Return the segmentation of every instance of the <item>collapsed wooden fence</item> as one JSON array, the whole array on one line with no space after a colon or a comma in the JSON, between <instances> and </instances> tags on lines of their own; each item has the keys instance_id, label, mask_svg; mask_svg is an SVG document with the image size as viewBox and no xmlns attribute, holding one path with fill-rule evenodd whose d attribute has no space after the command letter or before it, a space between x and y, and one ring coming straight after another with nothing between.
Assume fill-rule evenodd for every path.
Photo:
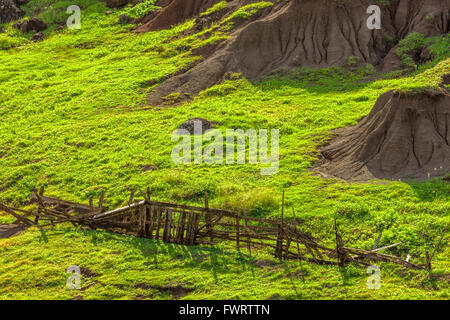
<instances>
[{"instance_id":1,"label":"collapsed wooden fence","mask_svg":"<svg viewBox=\"0 0 450 320\"><path fill-rule=\"evenodd\" d=\"M283 199L281 219L275 220L249 217L245 211L241 212L210 208L208 204L208 195L205 194L205 207L199 207L155 201L151 200L149 189L145 194L141 191L142 200L135 200L132 190L127 206L109 211L103 211L104 192L102 192L98 206L93 206L92 197L87 205L45 196L43 187L39 192L35 191L31 198L38 206L37 212L14 208L0 204L0 210L11 214L23 223L43 227L66 222L86 226L93 229L104 229L110 231L144 238L162 240L162 242L189 245L212 245L223 241L235 243L237 250L246 249L251 253L252 249L267 248L273 250L274 256L281 259L296 259L324 265L335 265L343 267L350 262L363 266L369 266L373 260L395 263L407 268L431 270L431 261L442 240L442 236L432 255L426 252L426 262L422 264L414 264L400 257L380 253L380 251L402 244L399 243L377 249L380 234L372 250L365 250L345 247L335 222L336 247L330 248L319 244L313 236L302 231L293 209L293 220L284 219L284 193ZM47 224L38 223L46 220Z\"/></svg>"}]
</instances>

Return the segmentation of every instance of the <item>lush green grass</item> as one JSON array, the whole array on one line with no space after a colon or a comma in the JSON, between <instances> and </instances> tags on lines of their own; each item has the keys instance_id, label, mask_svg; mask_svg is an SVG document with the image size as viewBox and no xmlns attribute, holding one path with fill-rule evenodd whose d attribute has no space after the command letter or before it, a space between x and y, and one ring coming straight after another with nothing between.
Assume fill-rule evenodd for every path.
<instances>
[{"instance_id":1,"label":"lush green grass","mask_svg":"<svg viewBox=\"0 0 450 320\"><path fill-rule=\"evenodd\" d=\"M190 290L181 299L379 299L383 298L400 299L449 299L449 292L445 281L432 278L425 272L414 272L390 265L381 265L382 289L370 290L366 287L367 276L364 269L353 266L342 269L295 262L278 262L271 259L268 253L260 252L251 256L228 248L189 247L163 244L155 241L139 239L101 232L77 230L59 227L55 230L44 233L34 230L11 239L0 241L0 258L2 271L0 275L0 299L72 299L80 296L86 299L172 299L173 295L163 289L168 286L182 286ZM81 290L69 290L66 286L68 275L65 270L73 264L88 270L82 272Z\"/></svg>"},{"instance_id":2,"label":"lush green grass","mask_svg":"<svg viewBox=\"0 0 450 320\"><path fill-rule=\"evenodd\" d=\"M424 182L409 181L357 183L321 179L308 171L317 157L317 146L328 139L332 129L353 124L369 112L380 94L391 89L410 90L426 87L437 87L442 75L450 72L448 52L412 75L376 80L370 66L351 72L336 68L317 70L302 69L287 76L282 73L259 83L251 83L239 77L207 90L190 102L174 108L149 108L142 105L155 83L197 60L188 49L227 36L220 32L205 42L196 35L173 39L179 32L193 25L193 20L170 30L137 35L129 32L130 26L117 24L120 9L106 17L104 3L85 0L81 30L49 31L46 41L35 44L15 33L9 24L6 36L22 46L0 52L0 202L23 205L34 187L44 185L48 194L82 202L106 189L106 206L112 208L123 204L129 197L128 188L136 189L151 186L153 198L200 205L204 192L210 193L210 206L238 209L246 208L254 216L279 216L282 190L286 192L287 217L291 218L291 207L295 208L297 216L305 220L304 229L333 246L332 219L337 218L346 243L352 246L370 248L379 232L384 229L381 245L404 241L395 253L405 256L410 253L414 262L423 261L424 250L433 248L450 219L449 184L440 179ZM275 294L286 298L449 298L448 281L431 279L426 272L404 271L394 266L382 265L383 290L367 291L365 270L351 267L345 270L302 264L306 271L305 282L297 275L291 281L284 266L276 269L243 267L231 249L228 254L218 253L201 263L190 257L193 252L214 252L210 249L178 247L99 232L61 228L45 237L36 230L8 240L0 240L0 298L68 298L77 294L64 289L68 265L78 264L100 274L98 278L105 286L97 284L80 294L88 298L132 298L139 294L165 298L171 297L134 288L135 284L143 282L161 286L173 282L192 283L193 290L187 298L267 298ZM260 176L260 165L175 165L171 160L172 147L171 134L183 122L190 117L203 117L217 123L220 130L231 128L280 129L280 172L273 176ZM444 245L438 252L433 265L437 274L448 273L449 247ZM153 264L155 247L161 250L157 269ZM434 42L434 49L445 53L440 42ZM156 166L157 170L143 172L144 165ZM294 273L301 267L292 262L289 270ZM27 10L37 7L40 1L31 1ZM0 215L0 222L12 222L10 217Z\"/></svg>"}]
</instances>

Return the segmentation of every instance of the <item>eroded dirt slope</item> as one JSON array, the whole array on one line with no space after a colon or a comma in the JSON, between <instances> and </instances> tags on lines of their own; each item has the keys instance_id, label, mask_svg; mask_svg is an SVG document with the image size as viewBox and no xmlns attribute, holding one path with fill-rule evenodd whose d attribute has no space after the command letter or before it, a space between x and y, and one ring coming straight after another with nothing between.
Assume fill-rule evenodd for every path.
<instances>
[{"instance_id":1,"label":"eroded dirt slope","mask_svg":"<svg viewBox=\"0 0 450 320\"><path fill-rule=\"evenodd\" d=\"M326 161L316 168L326 176L333 176L349 180L368 180L376 178L397 179L412 177L419 179L426 179L445 175L450 169L450 96L443 88L442 91L429 90L421 92L404 93L396 91L391 91L381 95L368 117L364 119L356 126L338 130L338 137L320 151Z\"/></svg>"},{"instance_id":2,"label":"eroded dirt slope","mask_svg":"<svg viewBox=\"0 0 450 320\"><path fill-rule=\"evenodd\" d=\"M203 54L205 59L190 71L167 80L158 86L148 99L149 105L158 105L164 103L164 97L175 92L181 93L181 99L188 99L203 90L222 81L228 72L238 72L250 80L263 77L282 67L290 68L305 67L315 68L344 65L350 57L355 57L363 63L370 63L384 72L390 71L398 65L398 59L395 55L396 43L412 32L420 32L426 37L450 32L450 0L392 0L389 5L380 5L381 10L382 28L378 30L370 30L367 26L367 8L374 3L369 0L346 0L342 1L320 0L292 0L288 2L275 2L273 6L244 21L236 21L236 26L230 34L230 39ZM157 30L197 15L218 1L208 0L183 1L173 0L137 31ZM237 8L252 1L235 1L228 2L228 7ZM177 17L169 20L168 15Z\"/></svg>"}]
</instances>

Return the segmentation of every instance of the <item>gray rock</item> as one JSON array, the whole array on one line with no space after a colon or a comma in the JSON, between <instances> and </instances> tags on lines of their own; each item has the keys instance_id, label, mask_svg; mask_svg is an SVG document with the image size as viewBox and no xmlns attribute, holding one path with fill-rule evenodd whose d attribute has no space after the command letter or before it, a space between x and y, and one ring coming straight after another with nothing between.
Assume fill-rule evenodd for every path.
<instances>
[{"instance_id":1,"label":"gray rock","mask_svg":"<svg viewBox=\"0 0 450 320\"><path fill-rule=\"evenodd\" d=\"M119 17L119 23L126 24L126 23L130 23L132 20L133 19L126 14L121 14Z\"/></svg>"},{"instance_id":2,"label":"gray rock","mask_svg":"<svg viewBox=\"0 0 450 320\"><path fill-rule=\"evenodd\" d=\"M38 32L34 34L32 38L32 41L37 42L42 41L44 38L45 37L43 33L42 32Z\"/></svg>"},{"instance_id":3,"label":"gray rock","mask_svg":"<svg viewBox=\"0 0 450 320\"><path fill-rule=\"evenodd\" d=\"M47 25L40 19L38 18L32 17L28 20L21 21L14 24L14 28L18 29L22 31L22 33L27 33L31 31L39 32L44 30L47 29Z\"/></svg>"},{"instance_id":4,"label":"gray rock","mask_svg":"<svg viewBox=\"0 0 450 320\"><path fill-rule=\"evenodd\" d=\"M198 134L202 134L209 130L214 128L214 123L208 120L200 118L191 118L180 125L178 129L178 133L180 134L184 134L186 129L186 131L191 135ZM198 133L196 132L195 131L196 126L200 129Z\"/></svg>"}]
</instances>

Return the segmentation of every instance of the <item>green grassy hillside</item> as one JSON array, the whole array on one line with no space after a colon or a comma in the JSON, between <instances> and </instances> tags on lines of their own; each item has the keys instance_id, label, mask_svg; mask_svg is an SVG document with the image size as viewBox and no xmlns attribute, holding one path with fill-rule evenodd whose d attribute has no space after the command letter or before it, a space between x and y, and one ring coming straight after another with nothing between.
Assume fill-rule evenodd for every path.
<instances>
[{"instance_id":1,"label":"green grassy hillside","mask_svg":"<svg viewBox=\"0 0 450 320\"><path fill-rule=\"evenodd\" d=\"M0 202L23 207L34 187L44 185L47 194L86 203L91 195L98 198L102 190L106 191L106 207L113 208L125 203L129 195L128 189L151 188L153 199L200 205L205 192L210 193L210 207L246 209L254 216L279 217L282 191L286 192L287 219L291 217L291 207L304 222L304 229L332 246L334 237L332 226L336 217L346 242L353 247L370 248L379 232L384 229L380 246L404 241L394 252L403 256L410 253L414 262L423 259L426 248L432 251L450 218L449 183L441 179L426 181L375 181L364 183L350 183L334 179L321 179L309 170L318 158L317 147L329 139L331 130L352 124L369 113L379 95L391 89L412 90L438 86L443 74L450 73L449 38L428 39L436 58L409 75L390 74L379 78L370 65L351 71L337 67L319 70L296 69L289 75L280 74L259 82L250 82L238 76L203 92L191 102L172 107L151 108L144 104L151 89L165 78L190 65L198 59L186 46L197 47L207 44L196 35L173 37L194 25L192 20L168 30L139 34L129 33L131 25L117 23L120 14L132 10L127 8L105 15L107 9L104 3L92 0L69 1L83 8L81 30L57 30L57 24L64 20L67 1L32 0L25 8L26 13L40 16L50 25L44 41L37 43L30 42L31 35L21 35L8 24L0 38ZM166 286L181 284L188 289L182 298L217 299L284 299L339 298L448 299L449 248L443 245L434 260L432 273L403 270L399 267L382 264L382 290L367 290L365 270L351 266L345 269L290 262L286 264L275 261L267 252L259 252L248 258L227 247L211 248L175 246L97 231L86 231L68 226L61 226L45 234L33 229L11 239L0 239L0 299L57 298L173 298ZM276 176L261 176L259 165L175 165L171 159L173 131L183 122L191 117L202 117L214 122L223 133L227 128L280 129L280 171ZM79 265L92 271L96 275L83 278L86 289L78 293L65 289L66 269L69 265ZM9 223L15 220L0 213L0 223ZM221 32L208 41L215 41L228 35ZM257 266L267 259L271 261L268 267ZM144 171L146 165L154 166L156 170Z\"/></svg>"}]
</instances>

